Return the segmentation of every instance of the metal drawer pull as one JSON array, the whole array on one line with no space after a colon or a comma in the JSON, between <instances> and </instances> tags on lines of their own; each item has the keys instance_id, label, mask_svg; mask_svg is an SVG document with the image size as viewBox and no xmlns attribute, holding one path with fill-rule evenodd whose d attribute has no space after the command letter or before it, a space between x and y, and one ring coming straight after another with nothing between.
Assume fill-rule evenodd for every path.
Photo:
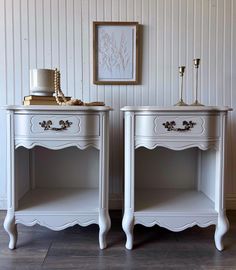
<instances>
[{"instance_id":1,"label":"metal drawer pull","mask_svg":"<svg viewBox=\"0 0 236 270\"><path fill-rule=\"evenodd\" d=\"M189 121L183 121L183 123L182 123L184 127L185 128L177 128L175 127L176 125L175 121L170 121L172 122L167 121L166 123L163 123L163 125L167 130L168 131L177 131L182 132L189 131L193 128L196 123L191 121L187 122Z\"/></svg>"},{"instance_id":2,"label":"metal drawer pull","mask_svg":"<svg viewBox=\"0 0 236 270\"><path fill-rule=\"evenodd\" d=\"M59 121L59 125L61 126L60 128L52 127L51 128L52 122L51 120L47 120L49 121L45 121L39 122L39 125L43 128L45 129L43 130L51 130L58 131L65 130L71 126L72 124L72 122L69 122L67 119L66 121L62 120Z\"/></svg>"}]
</instances>

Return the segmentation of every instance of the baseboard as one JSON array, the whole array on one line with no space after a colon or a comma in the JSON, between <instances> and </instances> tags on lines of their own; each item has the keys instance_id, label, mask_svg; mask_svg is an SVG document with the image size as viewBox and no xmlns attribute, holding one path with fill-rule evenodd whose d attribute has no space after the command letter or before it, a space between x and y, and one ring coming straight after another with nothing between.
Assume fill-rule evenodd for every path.
<instances>
[{"instance_id":1,"label":"baseboard","mask_svg":"<svg viewBox=\"0 0 236 270\"><path fill-rule=\"evenodd\" d=\"M225 199L226 207L227 210L236 210L236 194L227 194Z\"/></svg>"},{"instance_id":2,"label":"baseboard","mask_svg":"<svg viewBox=\"0 0 236 270\"><path fill-rule=\"evenodd\" d=\"M7 199L5 198L0 198L0 210L6 210L7 208Z\"/></svg>"},{"instance_id":3,"label":"baseboard","mask_svg":"<svg viewBox=\"0 0 236 270\"><path fill-rule=\"evenodd\" d=\"M123 200L120 195L116 194L110 194L109 199L109 209L114 210L121 210L123 207Z\"/></svg>"}]
</instances>

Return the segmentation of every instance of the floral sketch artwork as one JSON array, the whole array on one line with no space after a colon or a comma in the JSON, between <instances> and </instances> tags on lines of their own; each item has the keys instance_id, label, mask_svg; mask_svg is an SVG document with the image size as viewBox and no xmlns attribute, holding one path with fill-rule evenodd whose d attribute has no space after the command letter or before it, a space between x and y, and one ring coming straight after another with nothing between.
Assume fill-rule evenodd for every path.
<instances>
[{"instance_id":1,"label":"floral sketch artwork","mask_svg":"<svg viewBox=\"0 0 236 270\"><path fill-rule=\"evenodd\" d=\"M98 29L98 78L101 80L114 80L112 81L121 80L128 80L134 78L134 69L133 65L134 57L134 40L133 36L134 34L134 30L132 27L106 26L100 26Z\"/></svg>"}]
</instances>

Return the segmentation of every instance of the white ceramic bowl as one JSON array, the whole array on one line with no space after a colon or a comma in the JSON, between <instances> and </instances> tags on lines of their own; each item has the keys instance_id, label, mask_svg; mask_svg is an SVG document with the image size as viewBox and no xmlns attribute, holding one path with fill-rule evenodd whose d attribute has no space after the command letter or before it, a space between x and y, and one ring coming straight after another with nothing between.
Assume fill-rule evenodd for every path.
<instances>
[{"instance_id":1,"label":"white ceramic bowl","mask_svg":"<svg viewBox=\"0 0 236 270\"><path fill-rule=\"evenodd\" d=\"M30 91L32 95L45 96L52 96L54 92L54 70L50 69L31 69L30 72Z\"/></svg>"}]
</instances>

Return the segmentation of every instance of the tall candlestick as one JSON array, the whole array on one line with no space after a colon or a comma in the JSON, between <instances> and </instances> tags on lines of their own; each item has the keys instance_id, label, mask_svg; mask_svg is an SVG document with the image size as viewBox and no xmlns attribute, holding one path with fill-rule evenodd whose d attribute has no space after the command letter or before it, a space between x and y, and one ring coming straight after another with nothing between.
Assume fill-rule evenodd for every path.
<instances>
[{"instance_id":1,"label":"tall candlestick","mask_svg":"<svg viewBox=\"0 0 236 270\"><path fill-rule=\"evenodd\" d=\"M187 105L183 100L183 78L185 70L185 66L180 66L179 68L180 84L180 98L179 102L174 105L176 106L187 106Z\"/></svg>"},{"instance_id":2,"label":"tall candlestick","mask_svg":"<svg viewBox=\"0 0 236 270\"><path fill-rule=\"evenodd\" d=\"M194 59L193 62L195 73L195 99L194 103L191 104L191 106L205 106L199 102L198 99L198 70L200 63L200 59Z\"/></svg>"}]
</instances>

